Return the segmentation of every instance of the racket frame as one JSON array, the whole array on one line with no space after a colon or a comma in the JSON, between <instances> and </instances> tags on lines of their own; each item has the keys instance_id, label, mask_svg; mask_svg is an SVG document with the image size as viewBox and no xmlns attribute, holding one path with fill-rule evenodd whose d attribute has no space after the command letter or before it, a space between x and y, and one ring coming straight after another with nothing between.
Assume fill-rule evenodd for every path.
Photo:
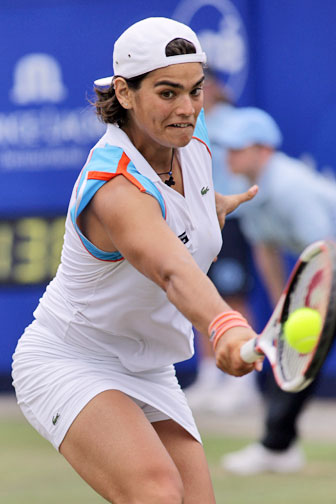
<instances>
[{"instance_id":1,"label":"racket frame","mask_svg":"<svg viewBox=\"0 0 336 504\"><path fill-rule=\"evenodd\" d=\"M253 362L264 355L267 357L272 367L274 376L280 388L289 392L297 392L307 387L315 378L329 352L331 346L335 338L336 320L336 244L331 241L328 240L315 242L305 249L300 256L291 273L284 290L279 300L273 313L261 334L241 347L241 356L244 361L249 362ZM283 331L283 325L289 316L290 294L299 278L302 270L309 261L317 255L322 252L328 255L328 270L327 274L330 282L329 287L330 298L328 303L323 326L315 350L311 352L311 356L301 374L293 379L288 381L284 379L281 373L281 365L279 359L279 353L277 347Z\"/></svg>"}]
</instances>

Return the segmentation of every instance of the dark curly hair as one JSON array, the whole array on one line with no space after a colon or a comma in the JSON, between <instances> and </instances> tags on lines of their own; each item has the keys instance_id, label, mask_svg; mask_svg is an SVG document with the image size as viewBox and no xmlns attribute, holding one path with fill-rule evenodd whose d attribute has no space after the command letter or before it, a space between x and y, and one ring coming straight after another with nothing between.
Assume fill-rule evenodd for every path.
<instances>
[{"instance_id":1,"label":"dark curly hair","mask_svg":"<svg viewBox=\"0 0 336 504\"><path fill-rule=\"evenodd\" d=\"M96 100L93 104L95 106L97 115L102 122L116 124L121 127L126 124L128 119L127 110L121 106L115 94L113 82L110 87L106 90L95 88ZM181 38L177 38L169 42L165 49L166 56L172 56L176 55L196 53L196 47L190 42ZM143 80L148 74L150 72L131 78L125 80L130 89L135 90L139 89Z\"/></svg>"}]
</instances>

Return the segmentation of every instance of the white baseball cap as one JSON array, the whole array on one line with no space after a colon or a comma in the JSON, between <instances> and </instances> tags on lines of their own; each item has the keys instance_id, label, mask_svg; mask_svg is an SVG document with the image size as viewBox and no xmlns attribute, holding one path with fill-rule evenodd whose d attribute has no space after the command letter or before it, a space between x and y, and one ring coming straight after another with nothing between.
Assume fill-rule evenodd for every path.
<instances>
[{"instance_id":1,"label":"white baseball cap","mask_svg":"<svg viewBox=\"0 0 336 504\"><path fill-rule=\"evenodd\" d=\"M137 22L124 31L114 44L113 59L113 67L114 75L118 75L126 78L132 78L160 68L180 63L199 62L204 64L206 61L206 55L202 50L200 43L194 31L186 25L177 21L168 18L160 17L150 17ZM195 45L196 53L167 56L165 52L167 44L177 38L185 39ZM110 87L114 76L110 76L93 81L96 87Z\"/></svg>"}]
</instances>

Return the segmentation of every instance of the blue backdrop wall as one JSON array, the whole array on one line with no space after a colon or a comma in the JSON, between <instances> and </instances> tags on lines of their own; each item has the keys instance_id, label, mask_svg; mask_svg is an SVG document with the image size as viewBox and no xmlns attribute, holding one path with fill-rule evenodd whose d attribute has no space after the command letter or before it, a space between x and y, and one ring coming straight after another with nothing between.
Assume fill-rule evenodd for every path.
<instances>
[{"instance_id":1,"label":"blue backdrop wall","mask_svg":"<svg viewBox=\"0 0 336 504\"><path fill-rule=\"evenodd\" d=\"M62 240L64 216L73 183L91 147L100 135L103 129L96 119L88 100L93 95L92 84L94 79L112 73L112 43L128 25L146 16L167 16L190 24L198 34L208 55L210 64L230 90L237 105L257 105L269 111L279 123L284 135L284 149L288 154L303 157L315 167L331 176L336 174L336 148L334 140L336 104L336 68L333 62L336 46L336 35L332 21L336 16L336 3L332 0L324 0L323 5L315 0L162 0L131 0L127 2L76 0L2 0L0 8L1 71L0 88L0 361L1 388L8 387L12 352L23 329L31 320L34 307L56 269ZM258 316L259 330L268 318L270 308L261 285L257 281L251 302ZM332 354L324 370L324 376L336 380L335 358Z\"/></svg>"}]
</instances>

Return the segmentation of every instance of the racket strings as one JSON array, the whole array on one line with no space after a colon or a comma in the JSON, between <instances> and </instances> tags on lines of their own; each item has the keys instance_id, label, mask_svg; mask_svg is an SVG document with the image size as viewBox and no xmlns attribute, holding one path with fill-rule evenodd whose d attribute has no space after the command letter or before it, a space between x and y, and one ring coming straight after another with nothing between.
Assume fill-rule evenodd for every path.
<instances>
[{"instance_id":1,"label":"racket strings","mask_svg":"<svg viewBox=\"0 0 336 504\"><path fill-rule=\"evenodd\" d=\"M323 253L319 253L302 266L300 272L295 280L294 285L289 295L288 309L286 319L291 313L300 308L307 306L319 310L322 320L325 319L327 307L325 300L329 298L330 284L325 273L326 269L325 258ZM283 381L292 381L304 375L314 355L315 349L308 353L302 354L297 351L288 344L285 339L282 332L278 342L278 367Z\"/></svg>"}]
</instances>

